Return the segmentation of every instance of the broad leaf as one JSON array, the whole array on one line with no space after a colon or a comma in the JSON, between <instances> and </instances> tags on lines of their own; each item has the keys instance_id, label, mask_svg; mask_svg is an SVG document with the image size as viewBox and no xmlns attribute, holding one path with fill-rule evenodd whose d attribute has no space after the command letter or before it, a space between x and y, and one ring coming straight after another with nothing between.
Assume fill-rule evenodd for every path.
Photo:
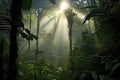
<instances>
[{"instance_id":1,"label":"broad leaf","mask_svg":"<svg viewBox=\"0 0 120 80\"><path fill-rule=\"evenodd\" d=\"M116 74L114 73L120 70L120 63L116 63L118 64L114 65L111 71L111 75L114 74Z\"/></svg>"},{"instance_id":2,"label":"broad leaf","mask_svg":"<svg viewBox=\"0 0 120 80\"><path fill-rule=\"evenodd\" d=\"M20 32L20 33L23 38L27 38L28 36L26 33L22 32Z\"/></svg>"},{"instance_id":3,"label":"broad leaf","mask_svg":"<svg viewBox=\"0 0 120 80\"><path fill-rule=\"evenodd\" d=\"M25 28L26 33L30 35L30 30L26 29Z\"/></svg>"},{"instance_id":4,"label":"broad leaf","mask_svg":"<svg viewBox=\"0 0 120 80\"><path fill-rule=\"evenodd\" d=\"M33 38L37 40L39 38L35 35L31 34Z\"/></svg>"}]
</instances>

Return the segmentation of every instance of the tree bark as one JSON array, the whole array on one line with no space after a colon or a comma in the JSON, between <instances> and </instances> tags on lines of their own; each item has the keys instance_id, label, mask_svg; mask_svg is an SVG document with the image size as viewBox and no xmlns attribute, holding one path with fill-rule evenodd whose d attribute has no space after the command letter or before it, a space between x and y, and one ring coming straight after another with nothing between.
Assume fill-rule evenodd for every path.
<instances>
[{"instance_id":1,"label":"tree bark","mask_svg":"<svg viewBox=\"0 0 120 80\"><path fill-rule=\"evenodd\" d=\"M72 25L70 25L69 31L69 35L70 47L70 56L72 53Z\"/></svg>"},{"instance_id":2,"label":"tree bark","mask_svg":"<svg viewBox=\"0 0 120 80\"><path fill-rule=\"evenodd\" d=\"M72 53L72 29L73 19L74 13L73 15L72 9L69 9L67 13L68 14L67 17L68 23L69 33L69 37L70 49L70 56Z\"/></svg>"},{"instance_id":3,"label":"tree bark","mask_svg":"<svg viewBox=\"0 0 120 80\"><path fill-rule=\"evenodd\" d=\"M3 71L4 73L3 64L3 52L4 40L2 38L0 48L0 80L3 80Z\"/></svg>"},{"instance_id":4,"label":"tree bark","mask_svg":"<svg viewBox=\"0 0 120 80\"><path fill-rule=\"evenodd\" d=\"M37 23L37 33L36 34L38 38L39 35L39 31L40 21L39 17L40 19L40 14L38 9ZM36 43L36 58L37 60L37 55L39 51L38 47L39 49L39 43L37 38Z\"/></svg>"},{"instance_id":5,"label":"tree bark","mask_svg":"<svg viewBox=\"0 0 120 80\"><path fill-rule=\"evenodd\" d=\"M17 72L18 74L17 69L18 71L16 61L17 60L18 52L17 35L18 37L18 25L20 28L21 25L20 24L22 21L22 16L21 12L22 4L22 0L12 0L12 4L10 9L11 11L11 17L12 19L11 24L10 39L10 49L9 60L8 77L7 76L8 79L6 80L17 80Z\"/></svg>"},{"instance_id":6,"label":"tree bark","mask_svg":"<svg viewBox=\"0 0 120 80\"><path fill-rule=\"evenodd\" d=\"M28 53L30 54L31 45L31 41L29 39L28 44ZM31 21L32 23L31 17L32 13L30 9L30 26L29 24L30 34L31 32L31 24L32 26Z\"/></svg>"}]
</instances>

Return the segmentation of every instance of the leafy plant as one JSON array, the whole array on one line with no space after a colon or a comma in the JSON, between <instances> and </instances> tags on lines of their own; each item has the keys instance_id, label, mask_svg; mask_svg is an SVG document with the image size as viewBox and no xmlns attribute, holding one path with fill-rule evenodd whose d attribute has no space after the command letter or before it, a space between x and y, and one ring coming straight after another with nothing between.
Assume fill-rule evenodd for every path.
<instances>
[{"instance_id":1,"label":"leafy plant","mask_svg":"<svg viewBox=\"0 0 120 80\"><path fill-rule=\"evenodd\" d=\"M38 37L30 32L30 30L26 29L22 30L24 31L20 31L21 36L26 39L26 40L31 41L34 39L36 39L37 41Z\"/></svg>"},{"instance_id":2,"label":"leafy plant","mask_svg":"<svg viewBox=\"0 0 120 80\"><path fill-rule=\"evenodd\" d=\"M95 42L94 36L92 36L91 32L88 30L84 30L81 35L82 35L82 36L79 42L77 42L77 46L78 44L80 45L73 48L73 53L70 57L70 66L69 64L71 72L73 75L74 80L77 80L82 78L83 77L79 75L84 75L82 74L86 75L86 72L90 72L94 70L93 67L93 63L91 62L95 59L93 59L97 50Z\"/></svg>"}]
</instances>

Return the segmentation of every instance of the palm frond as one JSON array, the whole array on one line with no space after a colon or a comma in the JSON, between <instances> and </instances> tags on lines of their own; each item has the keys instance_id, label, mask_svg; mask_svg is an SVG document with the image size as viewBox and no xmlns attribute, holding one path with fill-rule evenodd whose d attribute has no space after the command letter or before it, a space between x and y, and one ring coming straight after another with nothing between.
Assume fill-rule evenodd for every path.
<instances>
[{"instance_id":1,"label":"palm frond","mask_svg":"<svg viewBox=\"0 0 120 80\"><path fill-rule=\"evenodd\" d=\"M88 20L93 17L98 16L104 16L105 14L103 10L98 8L94 9L85 17L85 19L82 24L83 24Z\"/></svg>"},{"instance_id":2,"label":"palm frond","mask_svg":"<svg viewBox=\"0 0 120 80\"><path fill-rule=\"evenodd\" d=\"M85 6L87 7L82 7L79 9L83 9L92 8L97 8L99 6Z\"/></svg>"},{"instance_id":3,"label":"palm frond","mask_svg":"<svg viewBox=\"0 0 120 80\"><path fill-rule=\"evenodd\" d=\"M120 0L104 0L99 2L101 2L100 5L102 6L89 6L81 8L82 9L90 8L94 8L94 9L90 11L90 13L86 16L84 22L83 20L83 24L92 17L99 16L104 16L107 9L113 7L114 4L118 1Z\"/></svg>"}]
</instances>

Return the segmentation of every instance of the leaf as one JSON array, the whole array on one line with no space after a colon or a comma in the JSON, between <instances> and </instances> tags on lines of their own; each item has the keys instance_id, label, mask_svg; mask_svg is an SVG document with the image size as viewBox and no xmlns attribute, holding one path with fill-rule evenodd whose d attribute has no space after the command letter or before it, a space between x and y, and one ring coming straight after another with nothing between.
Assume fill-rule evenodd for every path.
<instances>
[{"instance_id":1,"label":"leaf","mask_svg":"<svg viewBox=\"0 0 120 80\"><path fill-rule=\"evenodd\" d=\"M80 8L81 9L93 8L99 7L97 6L89 6Z\"/></svg>"},{"instance_id":2,"label":"leaf","mask_svg":"<svg viewBox=\"0 0 120 80\"><path fill-rule=\"evenodd\" d=\"M23 38L27 38L29 36L25 33L21 32L20 33Z\"/></svg>"},{"instance_id":3,"label":"leaf","mask_svg":"<svg viewBox=\"0 0 120 80\"><path fill-rule=\"evenodd\" d=\"M101 75L99 76L100 80L107 80L105 75Z\"/></svg>"},{"instance_id":4,"label":"leaf","mask_svg":"<svg viewBox=\"0 0 120 80\"><path fill-rule=\"evenodd\" d=\"M57 2L54 0L50 0L51 3L54 4Z\"/></svg>"},{"instance_id":5,"label":"leaf","mask_svg":"<svg viewBox=\"0 0 120 80\"><path fill-rule=\"evenodd\" d=\"M25 28L26 33L30 35L30 30L26 29Z\"/></svg>"},{"instance_id":6,"label":"leaf","mask_svg":"<svg viewBox=\"0 0 120 80\"><path fill-rule=\"evenodd\" d=\"M23 0L23 4L22 8L25 10L30 10L30 9L32 5L32 0Z\"/></svg>"},{"instance_id":7,"label":"leaf","mask_svg":"<svg viewBox=\"0 0 120 80\"><path fill-rule=\"evenodd\" d=\"M50 69L46 66L42 66L42 70L45 71L49 71Z\"/></svg>"},{"instance_id":8,"label":"leaf","mask_svg":"<svg viewBox=\"0 0 120 80\"><path fill-rule=\"evenodd\" d=\"M38 39L40 39L35 35L31 34L33 38L37 40Z\"/></svg>"},{"instance_id":9,"label":"leaf","mask_svg":"<svg viewBox=\"0 0 120 80\"><path fill-rule=\"evenodd\" d=\"M18 71L18 74L21 76L25 75L20 71Z\"/></svg>"},{"instance_id":10,"label":"leaf","mask_svg":"<svg viewBox=\"0 0 120 80\"><path fill-rule=\"evenodd\" d=\"M27 64L29 69L33 69L34 67L34 65L32 64Z\"/></svg>"},{"instance_id":11,"label":"leaf","mask_svg":"<svg viewBox=\"0 0 120 80\"><path fill-rule=\"evenodd\" d=\"M32 40L34 39L32 35L30 35L28 39L29 40L33 41Z\"/></svg>"},{"instance_id":12,"label":"leaf","mask_svg":"<svg viewBox=\"0 0 120 80\"><path fill-rule=\"evenodd\" d=\"M111 74L113 74L119 70L120 68L120 63L119 63L114 66L113 67L111 71Z\"/></svg>"},{"instance_id":13,"label":"leaf","mask_svg":"<svg viewBox=\"0 0 120 80\"><path fill-rule=\"evenodd\" d=\"M88 20L93 17L97 16L101 16L105 15L103 10L98 8L99 9L93 9L85 18L85 19L82 24L83 24Z\"/></svg>"}]
</instances>

